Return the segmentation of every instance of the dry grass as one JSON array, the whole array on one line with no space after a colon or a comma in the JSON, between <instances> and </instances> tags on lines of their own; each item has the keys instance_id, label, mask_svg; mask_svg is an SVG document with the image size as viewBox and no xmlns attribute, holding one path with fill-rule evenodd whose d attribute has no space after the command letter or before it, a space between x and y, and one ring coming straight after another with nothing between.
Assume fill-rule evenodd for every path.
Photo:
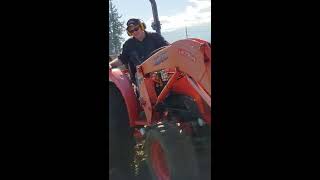
<instances>
[{"instance_id":1,"label":"dry grass","mask_svg":"<svg viewBox=\"0 0 320 180\"><path fill-rule=\"evenodd\" d=\"M144 141L140 142L142 143L137 143L134 148L135 150L135 152L133 164L136 177L137 176L138 176L144 172L141 171L145 170L144 167L142 167L146 160L146 156L144 152Z\"/></svg>"}]
</instances>

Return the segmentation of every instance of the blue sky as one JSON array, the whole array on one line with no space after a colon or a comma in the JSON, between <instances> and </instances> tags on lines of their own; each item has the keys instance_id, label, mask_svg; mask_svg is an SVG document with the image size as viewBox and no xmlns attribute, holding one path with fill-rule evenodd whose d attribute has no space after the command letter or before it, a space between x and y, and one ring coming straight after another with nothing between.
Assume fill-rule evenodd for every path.
<instances>
[{"instance_id":1,"label":"blue sky","mask_svg":"<svg viewBox=\"0 0 320 180\"><path fill-rule=\"evenodd\" d=\"M170 42L175 41L182 38L185 38L185 29L187 26L188 32L188 37L192 37L201 38L210 41L211 37L211 0L156 0L158 11L159 18L162 25L161 27L161 31L164 37ZM123 17L122 21L126 22L129 18L138 18L142 19L146 23L148 31L155 31L151 28L152 16L152 12L151 5L149 0L112 0L118 11ZM130 38L124 32L124 39Z\"/></svg>"}]
</instances>

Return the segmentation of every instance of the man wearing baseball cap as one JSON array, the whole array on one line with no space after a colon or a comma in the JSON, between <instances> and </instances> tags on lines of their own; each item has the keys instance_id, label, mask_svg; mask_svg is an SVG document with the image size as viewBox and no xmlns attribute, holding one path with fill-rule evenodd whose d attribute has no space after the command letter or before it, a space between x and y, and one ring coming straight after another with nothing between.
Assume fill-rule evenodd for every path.
<instances>
[{"instance_id":1,"label":"man wearing baseball cap","mask_svg":"<svg viewBox=\"0 0 320 180\"><path fill-rule=\"evenodd\" d=\"M128 35L132 37L125 42L122 49L122 53L118 56L119 57L108 64L112 67L116 67L125 64L131 70L134 76L136 70L136 66L142 63L149 57L150 53L159 48L170 44L158 33L147 32L145 23L138 19L133 18L127 21L127 26L126 30Z\"/></svg>"}]
</instances>

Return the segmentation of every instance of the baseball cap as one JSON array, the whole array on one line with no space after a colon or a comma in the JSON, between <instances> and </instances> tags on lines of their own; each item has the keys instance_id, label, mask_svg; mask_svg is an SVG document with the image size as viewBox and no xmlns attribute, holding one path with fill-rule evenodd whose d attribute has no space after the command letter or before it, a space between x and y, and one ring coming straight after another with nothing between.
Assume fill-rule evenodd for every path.
<instances>
[{"instance_id":1,"label":"baseball cap","mask_svg":"<svg viewBox=\"0 0 320 180\"><path fill-rule=\"evenodd\" d=\"M136 26L140 24L142 22L138 19L132 18L133 19L129 19L127 22L127 26Z\"/></svg>"}]
</instances>

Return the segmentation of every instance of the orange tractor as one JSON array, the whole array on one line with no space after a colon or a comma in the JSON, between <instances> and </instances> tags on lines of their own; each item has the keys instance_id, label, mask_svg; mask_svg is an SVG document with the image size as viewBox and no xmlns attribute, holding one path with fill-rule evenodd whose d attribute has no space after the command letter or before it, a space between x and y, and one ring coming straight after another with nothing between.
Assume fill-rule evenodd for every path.
<instances>
[{"instance_id":1,"label":"orange tractor","mask_svg":"<svg viewBox=\"0 0 320 180\"><path fill-rule=\"evenodd\" d=\"M175 42L154 52L145 62L136 67L137 78L138 80L134 85L130 69L126 71L118 69L113 69L109 68L109 177L116 173L121 174L123 179L134 179L131 166L133 158L135 143L144 143L144 153L151 178L147 179L172 180L210 179L211 155L211 46L208 42L198 39L183 39ZM158 27L156 18L154 27Z\"/></svg>"}]
</instances>

